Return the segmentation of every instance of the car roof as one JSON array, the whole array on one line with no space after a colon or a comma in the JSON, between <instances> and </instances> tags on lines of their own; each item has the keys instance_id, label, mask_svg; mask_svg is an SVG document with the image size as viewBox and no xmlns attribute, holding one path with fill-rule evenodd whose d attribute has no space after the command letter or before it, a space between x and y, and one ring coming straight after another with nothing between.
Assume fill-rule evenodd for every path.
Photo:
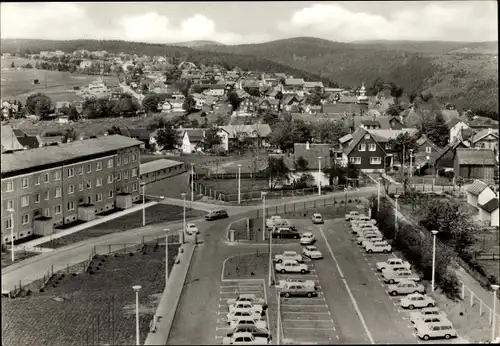
<instances>
[{"instance_id":1,"label":"car roof","mask_svg":"<svg viewBox=\"0 0 500 346\"><path fill-rule=\"evenodd\" d=\"M297 260L291 259L286 259L285 261L284 259L282 263L298 263Z\"/></svg>"},{"instance_id":2,"label":"car roof","mask_svg":"<svg viewBox=\"0 0 500 346\"><path fill-rule=\"evenodd\" d=\"M314 234L311 232L307 232L303 233L303 236L311 236Z\"/></svg>"},{"instance_id":3,"label":"car roof","mask_svg":"<svg viewBox=\"0 0 500 346\"><path fill-rule=\"evenodd\" d=\"M399 284L409 284L407 283L417 284L415 281L411 280L400 280Z\"/></svg>"},{"instance_id":4,"label":"car roof","mask_svg":"<svg viewBox=\"0 0 500 346\"><path fill-rule=\"evenodd\" d=\"M283 254L292 254L297 255L297 252L295 251L284 251Z\"/></svg>"},{"instance_id":5,"label":"car roof","mask_svg":"<svg viewBox=\"0 0 500 346\"><path fill-rule=\"evenodd\" d=\"M252 338L252 334L248 332L236 332L238 333L234 333L233 336L234 338L239 337L248 337Z\"/></svg>"},{"instance_id":6,"label":"car roof","mask_svg":"<svg viewBox=\"0 0 500 346\"><path fill-rule=\"evenodd\" d=\"M247 294L241 293L243 294L239 294L239 298L255 298L255 295L253 294L245 293Z\"/></svg>"},{"instance_id":7,"label":"car roof","mask_svg":"<svg viewBox=\"0 0 500 346\"><path fill-rule=\"evenodd\" d=\"M309 248L313 249L317 249L317 247L313 245L309 245L305 246L307 248L305 249Z\"/></svg>"},{"instance_id":8,"label":"car roof","mask_svg":"<svg viewBox=\"0 0 500 346\"><path fill-rule=\"evenodd\" d=\"M314 213L313 216L320 216L321 218L321 214L319 213Z\"/></svg>"},{"instance_id":9,"label":"car roof","mask_svg":"<svg viewBox=\"0 0 500 346\"><path fill-rule=\"evenodd\" d=\"M410 293L412 294L408 294L407 297L407 298L416 297L426 297L422 294L418 293Z\"/></svg>"},{"instance_id":10,"label":"car roof","mask_svg":"<svg viewBox=\"0 0 500 346\"><path fill-rule=\"evenodd\" d=\"M188 223L187 226L195 226L195 224L193 223Z\"/></svg>"}]
</instances>

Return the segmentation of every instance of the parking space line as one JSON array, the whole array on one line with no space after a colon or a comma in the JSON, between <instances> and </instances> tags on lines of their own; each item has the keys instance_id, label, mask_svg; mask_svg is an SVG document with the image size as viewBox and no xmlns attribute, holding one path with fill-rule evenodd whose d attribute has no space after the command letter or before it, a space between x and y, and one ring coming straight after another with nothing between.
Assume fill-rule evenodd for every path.
<instances>
[{"instance_id":1,"label":"parking space line","mask_svg":"<svg viewBox=\"0 0 500 346\"><path fill-rule=\"evenodd\" d=\"M333 323L333 321L332 319L324 320L310 320L292 319L284 319L281 321L286 322L326 322Z\"/></svg>"},{"instance_id":2,"label":"parking space line","mask_svg":"<svg viewBox=\"0 0 500 346\"><path fill-rule=\"evenodd\" d=\"M289 304L285 305L282 303L283 306L292 307L302 307L306 306L311 307L328 307L328 305L326 304L309 305L307 304Z\"/></svg>"},{"instance_id":3,"label":"parking space line","mask_svg":"<svg viewBox=\"0 0 500 346\"><path fill-rule=\"evenodd\" d=\"M336 331L335 327L330 328L314 327L283 327L283 329L296 330L332 330Z\"/></svg>"},{"instance_id":4,"label":"parking space line","mask_svg":"<svg viewBox=\"0 0 500 346\"><path fill-rule=\"evenodd\" d=\"M324 312L296 312L286 311L282 311L283 314L316 314L323 314L323 315L327 314L331 316L331 312L330 311Z\"/></svg>"}]
</instances>

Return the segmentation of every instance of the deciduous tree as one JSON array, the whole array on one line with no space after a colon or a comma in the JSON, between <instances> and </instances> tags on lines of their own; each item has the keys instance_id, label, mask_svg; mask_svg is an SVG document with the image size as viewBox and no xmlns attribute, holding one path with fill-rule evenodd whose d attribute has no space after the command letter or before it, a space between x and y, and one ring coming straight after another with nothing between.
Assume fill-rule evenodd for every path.
<instances>
[{"instance_id":1,"label":"deciduous tree","mask_svg":"<svg viewBox=\"0 0 500 346\"><path fill-rule=\"evenodd\" d=\"M222 144L222 139L220 135L219 130L216 126L213 126L206 130L205 131L205 137L202 142L202 146L204 151L215 151L218 146Z\"/></svg>"},{"instance_id":2,"label":"deciduous tree","mask_svg":"<svg viewBox=\"0 0 500 346\"><path fill-rule=\"evenodd\" d=\"M296 160L296 162L294 163L296 171L306 171L308 168L308 161L301 156Z\"/></svg>"},{"instance_id":3,"label":"deciduous tree","mask_svg":"<svg viewBox=\"0 0 500 346\"><path fill-rule=\"evenodd\" d=\"M158 105L160 102L160 97L156 94L149 94L144 97L144 98L142 102L144 109L147 113L154 113L158 112Z\"/></svg>"},{"instance_id":4,"label":"deciduous tree","mask_svg":"<svg viewBox=\"0 0 500 346\"><path fill-rule=\"evenodd\" d=\"M228 100L232 107L232 110L235 111L240 107L241 101L241 100L238 95L235 91L230 91L227 96Z\"/></svg>"},{"instance_id":5,"label":"deciduous tree","mask_svg":"<svg viewBox=\"0 0 500 346\"><path fill-rule=\"evenodd\" d=\"M163 127L158 129L156 137L156 142L159 148L166 150L172 150L178 147L180 143L180 138L176 129L171 122L166 122Z\"/></svg>"},{"instance_id":6,"label":"deciduous tree","mask_svg":"<svg viewBox=\"0 0 500 346\"><path fill-rule=\"evenodd\" d=\"M289 170L288 166L285 163L282 157L278 158L272 157L268 157L268 166L266 170L268 175L271 189L275 189L278 184L282 184L288 178Z\"/></svg>"},{"instance_id":7,"label":"deciduous tree","mask_svg":"<svg viewBox=\"0 0 500 346\"><path fill-rule=\"evenodd\" d=\"M46 95L42 93L37 93L29 96L26 101L26 108L30 114L34 114L38 115L42 119L46 119L49 115L53 109L53 105L51 99Z\"/></svg>"}]
</instances>

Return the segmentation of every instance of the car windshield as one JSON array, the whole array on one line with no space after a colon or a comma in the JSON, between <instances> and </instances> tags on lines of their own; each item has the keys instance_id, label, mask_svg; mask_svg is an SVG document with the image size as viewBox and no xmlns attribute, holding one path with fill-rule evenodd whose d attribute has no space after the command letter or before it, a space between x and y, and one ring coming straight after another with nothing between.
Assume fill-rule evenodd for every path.
<instances>
[{"instance_id":1,"label":"car windshield","mask_svg":"<svg viewBox=\"0 0 500 346\"><path fill-rule=\"evenodd\" d=\"M309 251L315 251L318 249L316 247L312 246L311 246L307 248Z\"/></svg>"}]
</instances>

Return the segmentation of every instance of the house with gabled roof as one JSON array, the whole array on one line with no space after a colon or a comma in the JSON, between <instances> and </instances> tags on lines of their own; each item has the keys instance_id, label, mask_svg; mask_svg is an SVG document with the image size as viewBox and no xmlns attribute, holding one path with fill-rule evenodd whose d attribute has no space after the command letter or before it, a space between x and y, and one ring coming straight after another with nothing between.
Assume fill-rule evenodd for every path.
<instances>
[{"instance_id":1,"label":"house with gabled roof","mask_svg":"<svg viewBox=\"0 0 500 346\"><path fill-rule=\"evenodd\" d=\"M350 163L362 170L367 172L384 171L386 167L390 167L393 163L387 161L388 156L382 145L376 140L374 135L369 131L359 127L351 136L353 137L349 139L342 137L344 141L340 143L344 148L342 158L343 165Z\"/></svg>"},{"instance_id":2,"label":"house with gabled roof","mask_svg":"<svg viewBox=\"0 0 500 346\"><path fill-rule=\"evenodd\" d=\"M498 152L498 144L499 138L498 129L487 128L482 130L481 130L473 135L470 139L471 147L485 149L490 149Z\"/></svg>"},{"instance_id":3,"label":"house with gabled roof","mask_svg":"<svg viewBox=\"0 0 500 346\"><path fill-rule=\"evenodd\" d=\"M313 81L309 82L305 82L303 86L303 90L306 92L310 93L316 91L318 88L320 93L323 93L325 88L324 87L323 83L320 81Z\"/></svg>"},{"instance_id":4,"label":"house with gabled roof","mask_svg":"<svg viewBox=\"0 0 500 346\"><path fill-rule=\"evenodd\" d=\"M328 176L323 173L323 169L330 168L332 164L330 150L331 146L328 144L320 144L305 142L307 143L294 143L294 152L288 158L284 160L291 172L289 175L290 180L294 181L298 181L303 175L307 174L313 177L313 185L317 186L320 184L323 186L330 185L330 180ZM297 167L296 163L301 158L307 162L307 169L302 169Z\"/></svg>"},{"instance_id":5,"label":"house with gabled roof","mask_svg":"<svg viewBox=\"0 0 500 346\"><path fill-rule=\"evenodd\" d=\"M435 153L439 152L440 148L435 144L424 134L416 141L417 147L413 153L414 166L417 168L422 167L425 163L429 162L431 158Z\"/></svg>"},{"instance_id":6,"label":"house with gabled roof","mask_svg":"<svg viewBox=\"0 0 500 346\"><path fill-rule=\"evenodd\" d=\"M298 93L303 93L303 88L305 83L304 79L300 78L285 78L284 84L282 86L282 90L281 90L283 94Z\"/></svg>"},{"instance_id":7,"label":"house with gabled roof","mask_svg":"<svg viewBox=\"0 0 500 346\"><path fill-rule=\"evenodd\" d=\"M453 143L460 135L463 130L469 128L468 124L463 120L457 117L458 118L452 118L448 123L447 121L447 126L449 130L449 143Z\"/></svg>"},{"instance_id":8,"label":"house with gabled roof","mask_svg":"<svg viewBox=\"0 0 500 346\"><path fill-rule=\"evenodd\" d=\"M259 102L258 107L259 109L264 110L271 110L277 112L280 110L280 100L272 99L263 99Z\"/></svg>"},{"instance_id":9,"label":"house with gabled roof","mask_svg":"<svg viewBox=\"0 0 500 346\"><path fill-rule=\"evenodd\" d=\"M492 223L492 214L496 214L496 225L498 225L498 196L495 192L489 185L484 182L480 180L475 180L472 185L471 185L466 189L467 203L473 207L477 210L477 216L478 220L487 222Z\"/></svg>"},{"instance_id":10,"label":"house with gabled roof","mask_svg":"<svg viewBox=\"0 0 500 346\"><path fill-rule=\"evenodd\" d=\"M497 163L494 152L489 149L465 148L457 148L454 160L454 172L456 177L460 176L465 179L480 179L487 182L494 182L494 168Z\"/></svg>"},{"instance_id":11,"label":"house with gabled roof","mask_svg":"<svg viewBox=\"0 0 500 346\"><path fill-rule=\"evenodd\" d=\"M2 125L1 128L1 137L0 135L1 143L2 153L6 151L10 152L11 151L16 151L23 150L24 146L20 144L11 126L7 125Z\"/></svg>"},{"instance_id":12,"label":"house with gabled roof","mask_svg":"<svg viewBox=\"0 0 500 346\"><path fill-rule=\"evenodd\" d=\"M477 218L480 221L485 223L489 226L499 227L499 221L500 217L499 212L499 201L498 197L494 197L484 204L479 205L479 212Z\"/></svg>"},{"instance_id":13,"label":"house with gabled roof","mask_svg":"<svg viewBox=\"0 0 500 346\"><path fill-rule=\"evenodd\" d=\"M437 152L433 153L429 162L429 164L432 168L432 174L437 175L439 170L442 169L446 171L451 171L454 169L454 165L456 152L458 148L469 148L468 143L461 141L455 141L454 143L448 144L443 148Z\"/></svg>"},{"instance_id":14,"label":"house with gabled roof","mask_svg":"<svg viewBox=\"0 0 500 346\"><path fill-rule=\"evenodd\" d=\"M270 126L267 124L254 124L250 125L232 125L220 126L218 127L228 133L228 151L239 141L245 140L250 142L254 146L258 148L268 146L268 140L272 132Z\"/></svg>"},{"instance_id":15,"label":"house with gabled roof","mask_svg":"<svg viewBox=\"0 0 500 346\"><path fill-rule=\"evenodd\" d=\"M473 120L469 121L468 125L472 128L478 130L479 130L487 128L498 128L499 122L495 120L486 117L480 116L475 116Z\"/></svg>"}]
</instances>

